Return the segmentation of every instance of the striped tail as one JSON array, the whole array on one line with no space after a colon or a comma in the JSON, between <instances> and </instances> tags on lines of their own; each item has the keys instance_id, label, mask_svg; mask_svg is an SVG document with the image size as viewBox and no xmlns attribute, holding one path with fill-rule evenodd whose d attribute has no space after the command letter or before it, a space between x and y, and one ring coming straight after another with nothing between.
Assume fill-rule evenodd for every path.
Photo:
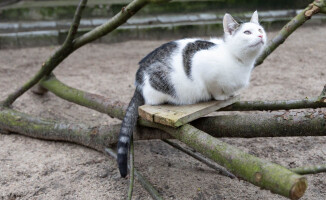
<instances>
[{"instance_id":1,"label":"striped tail","mask_svg":"<svg viewBox=\"0 0 326 200\"><path fill-rule=\"evenodd\" d=\"M137 87L127 109L126 114L123 120L120 131L117 147L117 160L121 177L126 177L128 168L127 163L128 157L128 153L131 136L132 136L135 125L136 127L138 116L138 107L144 104L144 99L142 95L138 90Z\"/></svg>"}]
</instances>

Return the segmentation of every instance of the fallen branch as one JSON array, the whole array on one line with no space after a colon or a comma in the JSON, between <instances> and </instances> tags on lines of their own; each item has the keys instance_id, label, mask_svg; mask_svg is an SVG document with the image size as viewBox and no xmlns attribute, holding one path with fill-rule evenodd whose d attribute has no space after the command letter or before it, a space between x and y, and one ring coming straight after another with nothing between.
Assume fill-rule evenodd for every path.
<instances>
[{"instance_id":1,"label":"fallen branch","mask_svg":"<svg viewBox=\"0 0 326 200\"><path fill-rule=\"evenodd\" d=\"M137 179L141 184L149 193L153 199L158 200L163 200L163 199L156 189L154 188L152 184L148 181L135 169L134 168L134 173ZM106 148L104 149L106 154L112 157L116 160L117 158L117 156L115 152L110 148Z\"/></svg>"},{"instance_id":2,"label":"fallen branch","mask_svg":"<svg viewBox=\"0 0 326 200\"><path fill-rule=\"evenodd\" d=\"M307 187L307 182L306 178L292 172L286 168L258 158L219 140L188 124L176 129L158 124L149 123L145 120L141 120L141 124L144 125L151 126L167 132L177 139L183 142L197 151L223 166L237 176L255 185L291 199L298 199L302 197Z\"/></svg>"},{"instance_id":3,"label":"fallen branch","mask_svg":"<svg viewBox=\"0 0 326 200\"><path fill-rule=\"evenodd\" d=\"M114 117L119 119L123 119L127 107L124 103L107 98L99 95L93 94L80 90L70 87L66 85L57 79L53 74L41 80L39 85L65 100L75 103L79 105L87 107L102 113L108 114L109 116Z\"/></svg>"},{"instance_id":4,"label":"fallen branch","mask_svg":"<svg viewBox=\"0 0 326 200\"><path fill-rule=\"evenodd\" d=\"M38 117L34 117L8 108L0 108L0 126L1 132L12 132L35 138L47 140L71 142L85 146L99 151L103 151L104 147L114 145L117 143L121 124L105 126L91 126L81 123L74 123L66 121L47 120ZM134 139L137 140L160 139L167 139L172 138L168 134L158 130L150 128L143 127L134 134Z\"/></svg>"},{"instance_id":5,"label":"fallen branch","mask_svg":"<svg viewBox=\"0 0 326 200\"><path fill-rule=\"evenodd\" d=\"M275 114L271 113L238 115L226 115L210 117L204 117L194 121L191 124L215 137L242 137L246 138L259 137L281 137L304 136L326 136L326 111L318 110L293 111L288 111L278 112Z\"/></svg>"},{"instance_id":6,"label":"fallen branch","mask_svg":"<svg viewBox=\"0 0 326 200\"><path fill-rule=\"evenodd\" d=\"M300 100L287 100L265 101L240 101L233 104L227 107L221 109L220 111L252 111L256 110L257 111L278 110L302 109L308 108L312 108L314 109L319 108L326 107L326 101L322 101L319 97L315 98L308 98Z\"/></svg>"},{"instance_id":7,"label":"fallen branch","mask_svg":"<svg viewBox=\"0 0 326 200\"><path fill-rule=\"evenodd\" d=\"M236 178L233 174L229 172L225 169L217 165L201 155L202 154L196 154L196 153L184 148L176 143L173 142L169 140L163 139L162 141L183 152L201 162L205 164L209 167L217 171L218 171L219 174L226 176L232 179Z\"/></svg>"},{"instance_id":8,"label":"fallen branch","mask_svg":"<svg viewBox=\"0 0 326 200\"><path fill-rule=\"evenodd\" d=\"M306 166L304 167L290 168L290 170L298 174L304 175L307 174L314 174L319 173L326 172L326 164L322 165Z\"/></svg>"}]
</instances>

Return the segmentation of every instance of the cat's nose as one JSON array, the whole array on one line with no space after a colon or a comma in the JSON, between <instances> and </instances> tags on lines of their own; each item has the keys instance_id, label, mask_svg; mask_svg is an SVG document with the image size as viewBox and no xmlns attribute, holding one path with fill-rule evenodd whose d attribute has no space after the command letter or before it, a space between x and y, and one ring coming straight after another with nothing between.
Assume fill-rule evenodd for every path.
<instances>
[{"instance_id":1,"label":"cat's nose","mask_svg":"<svg viewBox=\"0 0 326 200\"><path fill-rule=\"evenodd\" d=\"M263 38L263 35L259 35L258 37Z\"/></svg>"}]
</instances>

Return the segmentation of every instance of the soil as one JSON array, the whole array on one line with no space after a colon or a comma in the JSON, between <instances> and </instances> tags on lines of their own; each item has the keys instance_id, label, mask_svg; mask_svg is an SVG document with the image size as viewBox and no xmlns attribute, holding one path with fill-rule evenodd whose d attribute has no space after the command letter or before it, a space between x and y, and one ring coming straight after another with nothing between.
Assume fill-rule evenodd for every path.
<instances>
[{"instance_id":1,"label":"soil","mask_svg":"<svg viewBox=\"0 0 326 200\"><path fill-rule=\"evenodd\" d=\"M39 140L15 134L0 134L0 199L125 199L129 179L120 178L115 160L89 148L69 143ZM246 199L250 200L273 199L286 199L280 196L259 188L243 180L231 179L221 175L201 163L160 141L156 140L135 142L135 166L159 191L165 199ZM261 65L253 71L250 87L243 91L241 98L247 100L301 99L319 95L326 81L325 58L326 45L325 41L326 27L309 26L300 28ZM126 103L130 100L134 88L133 83L138 61L153 49L166 41L129 41L115 44L90 44L76 51L55 70L57 77L68 85L91 92L118 99ZM326 163L326 137L286 137L282 138L254 138L250 139L234 138L223 138L222 140L264 159L289 167ZM120 122L105 115L63 100L50 93L42 97L27 92L14 103L14 108L27 113L46 118L71 120L93 124L112 124ZM57 47L0 50L0 99L4 99L7 95L30 78ZM314 175L307 175L309 186L302 200L326 200L326 173ZM147 192L136 182L133 199L151 199ZM277 32L273 32L268 35L270 39Z\"/></svg>"}]
</instances>

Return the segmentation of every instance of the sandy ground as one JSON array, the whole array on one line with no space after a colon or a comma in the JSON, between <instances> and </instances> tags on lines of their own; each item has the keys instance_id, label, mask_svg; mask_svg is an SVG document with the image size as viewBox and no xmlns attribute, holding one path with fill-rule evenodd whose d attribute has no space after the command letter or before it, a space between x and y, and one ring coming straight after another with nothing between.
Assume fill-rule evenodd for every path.
<instances>
[{"instance_id":1,"label":"sandy ground","mask_svg":"<svg viewBox=\"0 0 326 200\"><path fill-rule=\"evenodd\" d=\"M124 199L127 190L128 180L120 178L115 161L96 151L75 144L38 140L14 134L0 134L0 199ZM165 199L248 199L252 200L271 199L286 199L278 195L270 193L242 180L232 180L219 174L197 161L160 141L142 141L135 144L136 168L154 184ZM300 99L311 96L317 96L326 82L325 57L326 44L324 39L326 34L326 27L302 27L295 33L258 68L254 70L250 87L242 93L242 100ZM167 41L131 41L112 45L98 44L90 44L80 49L63 62L55 72L58 78L67 84L87 91L118 99L127 103L132 95L134 78L138 61L154 48ZM225 141L257 156L289 167L293 167L326 162L326 137L318 137L286 138L222 139ZM56 118L87 122L91 124L111 124L119 122L107 116L62 100L50 93L41 98L28 91L14 104L14 108L31 114L48 118ZM0 51L0 100L31 77L56 47L43 47ZM317 200L326 199L326 174L308 175L309 187L302 199ZM133 199L151 199L144 189L136 182ZM276 33L269 33L270 37Z\"/></svg>"}]
</instances>

